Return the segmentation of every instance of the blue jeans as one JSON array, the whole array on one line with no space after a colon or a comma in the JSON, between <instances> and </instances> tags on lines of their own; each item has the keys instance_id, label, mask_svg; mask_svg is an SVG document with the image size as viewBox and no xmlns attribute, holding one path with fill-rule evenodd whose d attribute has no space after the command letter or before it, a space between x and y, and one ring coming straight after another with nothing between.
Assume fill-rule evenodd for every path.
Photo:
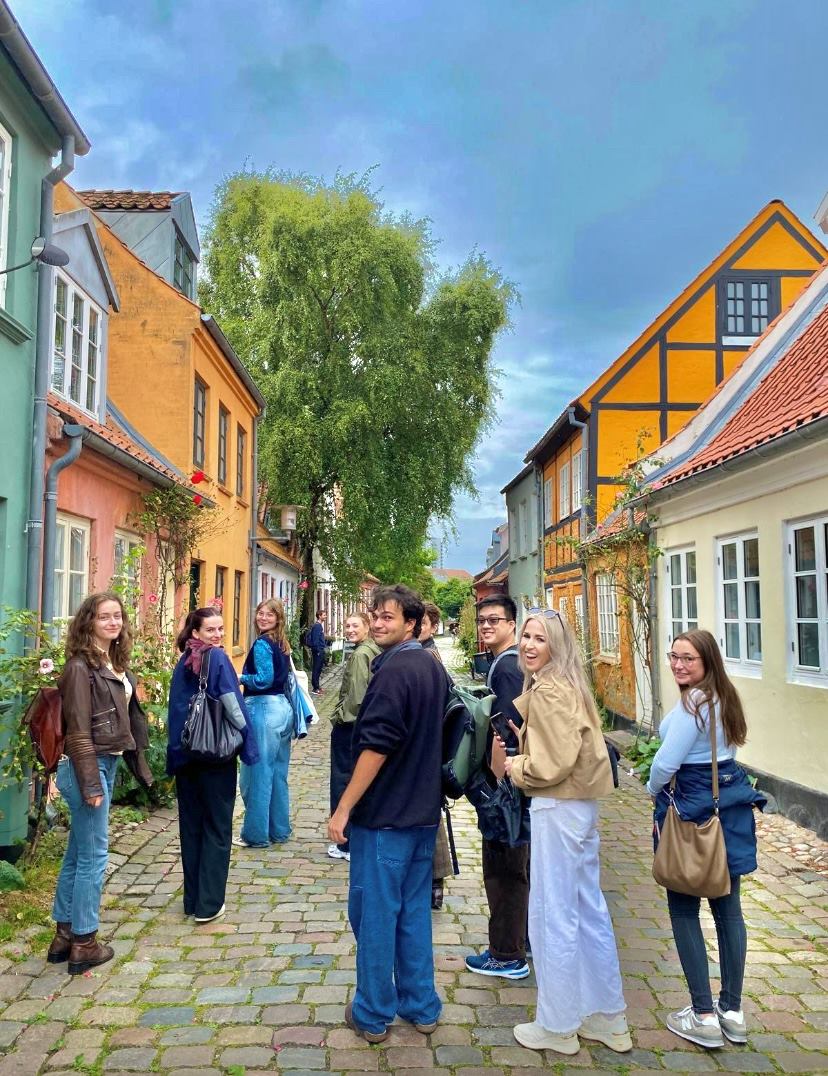
<instances>
[{"instance_id":1,"label":"blue jeans","mask_svg":"<svg viewBox=\"0 0 828 1076\"><path fill-rule=\"evenodd\" d=\"M241 764L240 787L246 810L241 832L242 839L250 845L266 846L271 842L285 842L291 835L289 808L288 774L294 721L292 708L284 695L247 696L246 703L259 747L260 760L252 766Z\"/></svg>"},{"instance_id":2,"label":"blue jeans","mask_svg":"<svg viewBox=\"0 0 828 1076\"><path fill-rule=\"evenodd\" d=\"M357 943L357 982L352 1007L353 1020L361 1029L381 1034L397 1014L410 1023L427 1024L438 1020L442 1006L435 988L432 944L431 897L432 860L437 826L374 830L352 825L350 836L351 857L348 915Z\"/></svg>"},{"instance_id":3,"label":"blue jeans","mask_svg":"<svg viewBox=\"0 0 828 1076\"><path fill-rule=\"evenodd\" d=\"M72 763L65 757L58 765L56 780L57 787L69 807L71 821L68 841L57 883L52 912L55 922L70 922L73 934L84 935L97 931L99 923L99 910L106 866L108 859L108 833L109 813L115 777L120 755L98 755L97 761L104 794L102 804L96 808L85 803Z\"/></svg>"}]
</instances>

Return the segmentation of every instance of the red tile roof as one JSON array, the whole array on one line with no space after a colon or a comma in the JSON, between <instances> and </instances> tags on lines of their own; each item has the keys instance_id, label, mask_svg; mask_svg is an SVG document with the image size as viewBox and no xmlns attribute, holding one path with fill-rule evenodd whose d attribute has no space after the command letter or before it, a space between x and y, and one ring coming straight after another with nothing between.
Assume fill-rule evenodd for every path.
<instances>
[{"instance_id":1,"label":"red tile roof","mask_svg":"<svg viewBox=\"0 0 828 1076\"><path fill-rule=\"evenodd\" d=\"M706 470L801 427L828 416L828 306L826 306L767 374L758 387L713 439L680 467L666 475L657 487L664 487L690 475Z\"/></svg>"},{"instance_id":2,"label":"red tile roof","mask_svg":"<svg viewBox=\"0 0 828 1076\"><path fill-rule=\"evenodd\" d=\"M465 581L471 581L473 577L471 573L463 569L456 569L432 568L430 572L440 581L447 581L451 579L459 579Z\"/></svg>"},{"instance_id":3,"label":"red tile roof","mask_svg":"<svg viewBox=\"0 0 828 1076\"><path fill-rule=\"evenodd\" d=\"M160 192L125 190L82 190L75 193L90 209L103 211L112 210L146 210L155 211L170 210L173 199L178 196L177 192L164 191Z\"/></svg>"}]
</instances>

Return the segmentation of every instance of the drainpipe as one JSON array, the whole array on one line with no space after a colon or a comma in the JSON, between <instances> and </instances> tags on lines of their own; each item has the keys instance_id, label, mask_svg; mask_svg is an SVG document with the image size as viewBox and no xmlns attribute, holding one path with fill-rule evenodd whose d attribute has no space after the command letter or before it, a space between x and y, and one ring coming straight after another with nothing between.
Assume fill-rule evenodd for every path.
<instances>
[{"instance_id":1,"label":"drainpipe","mask_svg":"<svg viewBox=\"0 0 828 1076\"><path fill-rule=\"evenodd\" d=\"M35 612L42 607L40 599L41 565L43 561L45 578L47 574L45 566L51 562L43 558L43 536L44 472L46 444L47 398L50 376L50 349L52 325L53 267L39 261L34 386L33 429L30 473L29 516L26 526L27 544L26 607ZM41 186L40 232L48 244L53 239L54 187L74 169L75 138L70 135L63 138L60 163L42 179ZM51 611L43 607L43 619L51 620Z\"/></svg>"},{"instance_id":2,"label":"drainpipe","mask_svg":"<svg viewBox=\"0 0 828 1076\"><path fill-rule=\"evenodd\" d=\"M575 408L572 404L567 410L567 415L570 426L583 430L582 442L581 473L581 505L579 511L579 536L582 542L586 535L587 523L585 496L589 493L585 486L584 479L588 479L589 471L587 423L575 418ZM583 635L587 659L591 657L592 641L590 625L588 579L586 563L581 559L581 568L583 600ZM590 672L592 669L592 662L588 661Z\"/></svg>"},{"instance_id":3,"label":"drainpipe","mask_svg":"<svg viewBox=\"0 0 828 1076\"><path fill-rule=\"evenodd\" d=\"M658 647L659 619L657 595L657 557L650 555L650 565L648 583L648 617L650 622L649 633L649 656L651 685L651 734L656 733L660 725L661 711L660 682L660 666L656 658ZM657 545L656 532L649 521L645 519L643 527L651 554Z\"/></svg>"},{"instance_id":4,"label":"drainpipe","mask_svg":"<svg viewBox=\"0 0 828 1076\"><path fill-rule=\"evenodd\" d=\"M252 447L253 451L251 491L251 522L249 585L248 640L255 639L255 610L258 581L257 576L259 543L257 538L258 506L258 432L261 415L254 416L252 427Z\"/></svg>"},{"instance_id":5,"label":"drainpipe","mask_svg":"<svg viewBox=\"0 0 828 1076\"><path fill-rule=\"evenodd\" d=\"M54 568L56 544L58 481L60 473L74 463L80 454L86 429L83 425L65 423L63 427L63 437L69 439L68 451L61 457L55 460L49 468L45 480L45 525L43 531L43 554L41 619L43 623L51 623L54 617Z\"/></svg>"}]
</instances>

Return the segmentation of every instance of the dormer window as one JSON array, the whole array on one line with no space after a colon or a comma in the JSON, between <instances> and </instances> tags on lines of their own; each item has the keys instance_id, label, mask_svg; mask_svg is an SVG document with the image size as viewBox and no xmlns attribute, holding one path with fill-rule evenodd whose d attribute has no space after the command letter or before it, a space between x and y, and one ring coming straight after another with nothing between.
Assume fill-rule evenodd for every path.
<instances>
[{"instance_id":1,"label":"dormer window","mask_svg":"<svg viewBox=\"0 0 828 1076\"><path fill-rule=\"evenodd\" d=\"M187 247L176 229L174 245L174 259L173 282L177 289L190 299L194 297L195 262Z\"/></svg>"},{"instance_id":2,"label":"dormer window","mask_svg":"<svg viewBox=\"0 0 828 1076\"><path fill-rule=\"evenodd\" d=\"M738 345L748 345L761 335L780 310L777 282L769 278L732 276L721 281L719 298L720 328L723 344Z\"/></svg>"},{"instance_id":3,"label":"dormer window","mask_svg":"<svg viewBox=\"0 0 828 1076\"><path fill-rule=\"evenodd\" d=\"M55 277L51 386L54 391L94 416L98 415L100 404L101 348L102 342L102 312L78 286L63 274L56 272Z\"/></svg>"}]
</instances>

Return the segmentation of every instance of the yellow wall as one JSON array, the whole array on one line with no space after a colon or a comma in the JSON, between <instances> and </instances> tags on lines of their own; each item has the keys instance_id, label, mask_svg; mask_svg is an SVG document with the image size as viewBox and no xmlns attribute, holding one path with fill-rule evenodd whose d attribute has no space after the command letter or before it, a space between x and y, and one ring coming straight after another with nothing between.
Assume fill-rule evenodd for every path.
<instances>
[{"instance_id":1,"label":"yellow wall","mask_svg":"<svg viewBox=\"0 0 828 1076\"><path fill-rule=\"evenodd\" d=\"M547 480L552 480L552 526L544 526L544 578L550 577L550 573L559 570L563 570L577 560L575 544L580 538L580 520L577 514L569 514L562 520L559 499L560 486L559 479L560 468L567 462L570 468L570 499L572 487L572 472L573 460L577 453L583 450L584 440L581 429L574 428L571 436L544 465L543 474L543 483L544 487ZM585 455L582 454L582 497L585 490L587 475L584 465Z\"/></svg>"}]
</instances>

